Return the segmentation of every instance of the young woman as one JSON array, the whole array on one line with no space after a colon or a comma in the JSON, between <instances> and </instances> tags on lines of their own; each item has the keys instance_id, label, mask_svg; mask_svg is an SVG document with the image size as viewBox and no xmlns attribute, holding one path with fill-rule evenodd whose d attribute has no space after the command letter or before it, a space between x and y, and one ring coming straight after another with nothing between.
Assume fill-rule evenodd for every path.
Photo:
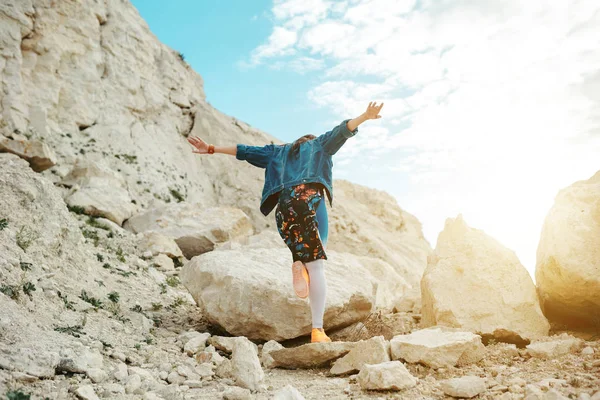
<instances>
[{"instance_id":1,"label":"young woman","mask_svg":"<svg viewBox=\"0 0 600 400\"><path fill-rule=\"evenodd\" d=\"M291 143L281 145L251 146L240 144L233 146L215 146L193 136L188 137L188 142L194 146L193 152L199 154L223 153L236 156L237 160L245 160L255 166L266 169L260 209L266 217L275 207L275 214L278 231L292 253L293 261L292 267L293 285L296 294L303 299L309 296L312 316L311 342L331 342L323 330L323 317L325 308L326 286L323 261L327 259L325 251L328 233L328 223L325 199L326 192L331 206L333 198L332 175L332 157L346 141L358 132L358 126L367 120L381 118L379 113L384 105L371 102L364 113L354 119L346 120L331 130L317 137L313 135L306 135Z\"/></svg>"}]
</instances>

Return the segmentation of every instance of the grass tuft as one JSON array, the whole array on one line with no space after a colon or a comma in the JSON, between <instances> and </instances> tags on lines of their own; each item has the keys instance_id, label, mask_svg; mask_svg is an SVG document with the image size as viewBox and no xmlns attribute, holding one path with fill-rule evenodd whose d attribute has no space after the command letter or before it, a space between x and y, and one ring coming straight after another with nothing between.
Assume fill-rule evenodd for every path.
<instances>
[{"instance_id":1,"label":"grass tuft","mask_svg":"<svg viewBox=\"0 0 600 400\"><path fill-rule=\"evenodd\" d=\"M82 290L81 293L80 298L84 301L90 304L96 308L102 308L103 304L102 301L94 297L89 296L85 290Z\"/></svg>"},{"instance_id":2,"label":"grass tuft","mask_svg":"<svg viewBox=\"0 0 600 400\"><path fill-rule=\"evenodd\" d=\"M166 282L169 286L174 287L176 287L180 282L178 278L178 277L173 275L166 278Z\"/></svg>"}]
</instances>

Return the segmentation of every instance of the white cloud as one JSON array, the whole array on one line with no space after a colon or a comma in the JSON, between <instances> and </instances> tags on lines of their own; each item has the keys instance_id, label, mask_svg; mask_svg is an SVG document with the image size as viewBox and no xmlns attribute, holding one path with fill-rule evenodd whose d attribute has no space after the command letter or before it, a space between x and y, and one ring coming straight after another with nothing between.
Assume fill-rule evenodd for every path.
<instances>
[{"instance_id":1,"label":"white cloud","mask_svg":"<svg viewBox=\"0 0 600 400\"><path fill-rule=\"evenodd\" d=\"M344 178L363 177L366 169L347 159L376 156L369 166L373 178L396 173L398 179L391 179L385 189L398 197L399 203L423 222L426 236L433 244L447 217L462 213L469 224L485 231L516 251L531 273L534 269L536 248L543 220L558 190L578 180L586 179L599 169L600 135L600 3L582 0L548 2L541 0L523 2L515 0L479 2L468 0L353 0L348 2L277 0L273 10L278 27L297 34L282 50L269 41L260 60L279 63L282 52L294 50L293 61L307 57L324 69L320 82L307 92L309 100L330 111L334 120L360 114L369 101L384 101L383 118L360 127L360 134L349 140L338 154ZM293 63L287 59L281 67L294 69ZM369 185L369 178L356 178L363 184ZM398 180L409 182L400 188Z\"/></svg>"},{"instance_id":2,"label":"white cloud","mask_svg":"<svg viewBox=\"0 0 600 400\"><path fill-rule=\"evenodd\" d=\"M282 27L275 27L268 40L268 43L260 46L253 51L251 64L258 64L264 59L278 56L282 56L294 54L296 51L292 46L297 42L297 33L291 30L286 29Z\"/></svg>"}]
</instances>

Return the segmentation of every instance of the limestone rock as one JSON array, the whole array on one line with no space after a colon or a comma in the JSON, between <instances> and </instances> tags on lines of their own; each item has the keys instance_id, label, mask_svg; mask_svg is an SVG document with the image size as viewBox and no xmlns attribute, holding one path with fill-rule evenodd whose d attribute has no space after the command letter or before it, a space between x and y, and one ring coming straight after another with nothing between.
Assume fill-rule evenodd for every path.
<instances>
[{"instance_id":1,"label":"limestone rock","mask_svg":"<svg viewBox=\"0 0 600 400\"><path fill-rule=\"evenodd\" d=\"M130 218L125 225L125 228L135 233L153 231L174 239L186 258L190 258L213 250L216 244L224 242L236 237L247 236L253 232L252 225L247 215L239 209L228 207L218 207L206 208L202 204L180 203L158 207L147 211Z\"/></svg>"},{"instance_id":2,"label":"limestone rock","mask_svg":"<svg viewBox=\"0 0 600 400\"><path fill-rule=\"evenodd\" d=\"M358 382L363 390L401 390L413 387L417 384L418 379L411 375L404 365L399 361L389 361L383 363L372 365L368 364L364 365L358 375Z\"/></svg>"},{"instance_id":3,"label":"limestone rock","mask_svg":"<svg viewBox=\"0 0 600 400\"><path fill-rule=\"evenodd\" d=\"M445 394L458 398L472 398L485 391L486 387L485 380L476 376L464 376L459 378L453 378L443 381L440 385Z\"/></svg>"},{"instance_id":4,"label":"limestone rock","mask_svg":"<svg viewBox=\"0 0 600 400\"><path fill-rule=\"evenodd\" d=\"M364 364L377 364L390 361L390 343L385 340L382 335L370 339L357 342L350 352L341 358L337 359L334 363L330 371L332 375L348 374L360 371Z\"/></svg>"},{"instance_id":5,"label":"limestone rock","mask_svg":"<svg viewBox=\"0 0 600 400\"><path fill-rule=\"evenodd\" d=\"M154 231L138 233L138 249L143 253L149 251L153 257L160 254L164 254L171 258L175 258L183 256L183 254L177 244L173 239Z\"/></svg>"},{"instance_id":6,"label":"limestone rock","mask_svg":"<svg viewBox=\"0 0 600 400\"><path fill-rule=\"evenodd\" d=\"M90 385L83 385L78 387L75 391L75 393L77 397L83 400L99 400L99 398L96 394L92 386Z\"/></svg>"},{"instance_id":7,"label":"limestone rock","mask_svg":"<svg viewBox=\"0 0 600 400\"><path fill-rule=\"evenodd\" d=\"M211 336L211 337L207 339L207 344L214 346L217 350L218 349L232 354L234 346L237 341L242 340L246 341L248 339L242 336L238 337ZM253 346L256 353L258 354L258 348L255 343L250 342Z\"/></svg>"},{"instance_id":8,"label":"limestone rock","mask_svg":"<svg viewBox=\"0 0 600 400\"><path fill-rule=\"evenodd\" d=\"M210 333L202 333L195 336L185 343L184 350L188 355L192 355L202 350L206 347L206 340L211 336Z\"/></svg>"},{"instance_id":9,"label":"limestone rock","mask_svg":"<svg viewBox=\"0 0 600 400\"><path fill-rule=\"evenodd\" d=\"M103 370L99 368L91 368L86 371L87 374L94 383L100 383L107 379L108 378L108 374Z\"/></svg>"},{"instance_id":10,"label":"limestone rock","mask_svg":"<svg viewBox=\"0 0 600 400\"><path fill-rule=\"evenodd\" d=\"M299 391L294 387L290 385L286 385L285 387L276 392L273 398L273 400L303 400L305 399Z\"/></svg>"},{"instance_id":11,"label":"limestone rock","mask_svg":"<svg viewBox=\"0 0 600 400\"><path fill-rule=\"evenodd\" d=\"M241 250L219 251L206 253L194 258L184 266L180 274L180 278L195 300L208 320L221 326L232 335L246 336L250 339L279 340L294 338L310 333L311 325L310 309L305 300L298 298L292 290L291 259L289 250L245 249ZM374 299L374 285L372 281L363 277L368 275L352 255L330 252L326 271L328 283L328 293L324 321L326 329L346 326L364 318L372 311ZM229 293L229 296L215 296L214 293ZM354 272L350 276L347 272L349 268Z\"/></svg>"},{"instance_id":12,"label":"limestone rock","mask_svg":"<svg viewBox=\"0 0 600 400\"><path fill-rule=\"evenodd\" d=\"M228 387L223 393L223 400L250 400L251 398L251 393L249 389L238 387Z\"/></svg>"},{"instance_id":13,"label":"limestone rock","mask_svg":"<svg viewBox=\"0 0 600 400\"><path fill-rule=\"evenodd\" d=\"M37 172L41 172L55 165L57 161L56 156L50 147L46 143L38 141L22 140L14 140L4 137L0 137L0 152L6 152L14 154L28 161L32 169Z\"/></svg>"},{"instance_id":14,"label":"limestone rock","mask_svg":"<svg viewBox=\"0 0 600 400\"><path fill-rule=\"evenodd\" d=\"M102 162L83 159L79 159L69 174L61 181L62 185L73 187L65 200L68 205L83 207L85 214L104 217L120 225L125 220L133 215L137 208L132 202L124 180L117 172L113 171Z\"/></svg>"},{"instance_id":15,"label":"limestone rock","mask_svg":"<svg viewBox=\"0 0 600 400\"><path fill-rule=\"evenodd\" d=\"M165 254L158 254L153 260L153 264L161 271L174 271L175 269L173 260L168 256Z\"/></svg>"},{"instance_id":16,"label":"limestone rock","mask_svg":"<svg viewBox=\"0 0 600 400\"><path fill-rule=\"evenodd\" d=\"M514 253L481 231L468 227L460 215L455 219L447 219L444 231L439 234L436 249L430 259L421 282L422 300L422 327L438 325L453 327L492 337L499 341L516 342L521 343L547 335L550 327L541 311L532 279Z\"/></svg>"},{"instance_id":17,"label":"limestone rock","mask_svg":"<svg viewBox=\"0 0 600 400\"><path fill-rule=\"evenodd\" d=\"M238 340L234 343L231 361L232 367L232 375L239 386L252 390L258 390L260 385L264 378L264 373L254 347L248 340Z\"/></svg>"},{"instance_id":18,"label":"limestone rock","mask_svg":"<svg viewBox=\"0 0 600 400\"><path fill-rule=\"evenodd\" d=\"M549 319L575 327L589 327L597 323L600 312L600 171L588 180L577 182L559 192L551 209L545 219L537 251L536 282L541 306L545 314Z\"/></svg>"},{"instance_id":19,"label":"limestone rock","mask_svg":"<svg viewBox=\"0 0 600 400\"><path fill-rule=\"evenodd\" d=\"M266 368L270 368L273 366L274 362L273 358L269 354L271 351L283 349L284 347L278 341L271 340L263 345L262 350L260 355L260 359L262 366Z\"/></svg>"},{"instance_id":20,"label":"limestone rock","mask_svg":"<svg viewBox=\"0 0 600 400\"><path fill-rule=\"evenodd\" d=\"M557 358L566 354L578 352L583 347L584 341L578 338L576 338L565 333L564 333L555 337L548 338L545 340L532 343L526 346L527 352L533 357L546 359Z\"/></svg>"},{"instance_id":21,"label":"limestone rock","mask_svg":"<svg viewBox=\"0 0 600 400\"><path fill-rule=\"evenodd\" d=\"M438 368L458 366L462 366L476 362L482 359L485 353L485 348L482 343L480 336L469 332L458 332L446 331L438 327L434 327L415 331L407 335L400 335L396 336L390 341L393 360L401 359L413 363L422 363L433 368Z\"/></svg>"},{"instance_id":22,"label":"limestone rock","mask_svg":"<svg viewBox=\"0 0 600 400\"><path fill-rule=\"evenodd\" d=\"M296 347L284 348L278 350L274 350L269 353L273 360L272 366L283 368L314 368L326 366L336 359L348 353L356 344L352 342L332 342L328 343L310 343Z\"/></svg>"}]
</instances>

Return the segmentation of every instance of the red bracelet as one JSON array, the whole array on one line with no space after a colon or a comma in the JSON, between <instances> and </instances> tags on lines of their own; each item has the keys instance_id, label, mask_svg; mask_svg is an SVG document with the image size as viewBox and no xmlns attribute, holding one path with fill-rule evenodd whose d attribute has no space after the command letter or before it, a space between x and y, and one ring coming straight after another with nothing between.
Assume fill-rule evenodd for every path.
<instances>
[{"instance_id":1,"label":"red bracelet","mask_svg":"<svg viewBox=\"0 0 600 400\"><path fill-rule=\"evenodd\" d=\"M215 152L214 145L210 144L208 148L208 154L213 154Z\"/></svg>"}]
</instances>

